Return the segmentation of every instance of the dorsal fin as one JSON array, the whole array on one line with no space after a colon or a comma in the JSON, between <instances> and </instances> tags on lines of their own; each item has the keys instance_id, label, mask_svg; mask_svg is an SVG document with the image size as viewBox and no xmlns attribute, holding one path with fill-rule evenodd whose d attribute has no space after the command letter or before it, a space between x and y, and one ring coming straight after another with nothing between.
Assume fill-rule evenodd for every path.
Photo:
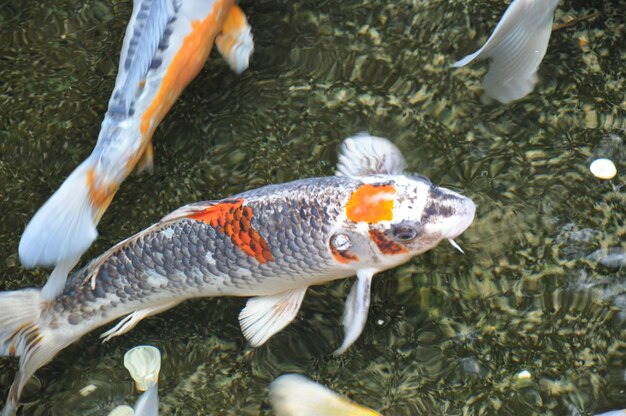
<instances>
[{"instance_id":1,"label":"dorsal fin","mask_svg":"<svg viewBox=\"0 0 626 416\"><path fill-rule=\"evenodd\" d=\"M388 140L384 138L372 136L367 133L360 133L354 136L346 138L343 142L340 150L336 174L338 176L363 176L379 174L402 174L406 167L406 163L403 156L398 148Z\"/></svg>"}]
</instances>

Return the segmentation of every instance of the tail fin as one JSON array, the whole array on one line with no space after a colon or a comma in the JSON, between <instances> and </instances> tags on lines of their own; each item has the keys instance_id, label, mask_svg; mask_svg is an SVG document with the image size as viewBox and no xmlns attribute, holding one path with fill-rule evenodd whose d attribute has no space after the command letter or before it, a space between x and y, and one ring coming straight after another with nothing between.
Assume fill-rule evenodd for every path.
<instances>
[{"instance_id":1,"label":"tail fin","mask_svg":"<svg viewBox=\"0 0 626 416\"><path fill-rule=\"evenodd\" d=\"M539 2L532 0L514 0L509 6L493 32L483 47L474 53L454 63L453 67L461 67L476 59L492 58L493 62L483 84L487 94L504 104L523 97L532 91L537 81L536 72L546 52L552 29L553 15L559 0L543 1Z\"/></svg>"},{"instance_id":2,"label":"tail fin","mask_svg":"<svg viewBox=\"0 0 626 416\"><path fill-rule=\"evenodd\" d=\"M117 188L107 189L103 191L95 188L93 171L95 163L94 158L89 158L74 170L61 186L44 205L40 208L27 226L22 236L19 247L20 260L25 267L44 266L52 266L63 262L74 261L73 266L88 248L98 235L96 225L100 217L109 204Z\"/></svg>"},{"instance_id":3,"label":"tail fin","mask_svg":"<svg viewBox=\"0 0 626 416\"><path fill-rule=\"evenodd\" d=\"M251 32L251 28L247 21L245 14L237 5L233 5L230 10L227 16L222 29L222 33L216 37L215 42L219 52L229 65L233 71L239 74L246 70L249 64L249 59L254 50L253 38Z\"/></svg>"},{"instance_id":4,"label":"tail fin","mask_svg":"<svg viewBox=\"0 0 626 416\"><path fill-rule=\"evenodd\" d=\"M35 371L51 360L57 352L64 348L70 342L59 342L53 337L49 329L41 327L41 316L46 302L42 300L40 290L34 289L17 290L0 293L0 351L0 355L20 357L19 368L9 392L5 406L2 412L2 416L9 416L15 414L17 406L23 387Z\"/></svg>"},{"instance_id":5,"label":"tail fin","mask_svg":"<svg viewBox=\"0 0 626 416\"><path fill-rule=\"evenodd\" d=\"M270 386L270 399L277 416L332 416L336 415L353 416L381 416L378 412L350 401L327 388L301 375L293 374L289 374L278 377Z\"/></svg>"}]
</instances>

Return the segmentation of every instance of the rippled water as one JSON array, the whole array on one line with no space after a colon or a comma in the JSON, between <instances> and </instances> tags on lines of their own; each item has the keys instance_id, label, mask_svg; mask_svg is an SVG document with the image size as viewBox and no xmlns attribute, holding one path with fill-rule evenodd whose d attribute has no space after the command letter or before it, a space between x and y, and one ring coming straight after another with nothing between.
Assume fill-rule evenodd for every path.
<instances>
[{"instance_id":1,"label":"rippled water","mask_svg":"<svg viewBox=\"0 0 626 416\"><path fill-rule=\"evenodd\" d=\"M101 346L94 332L61 353L26 386L24 414L105 414L116 405L137 400L121 358L127 349L147 342L164 352L160 388L163 414L268 414L267 385L282 372L301 372L387 415L588 414L626 406L626 273L623 265L626 246L626 188L615 188L625 177L624 147L617 151L619 179L600 182L587 171L590 156L603 140L624 140L626 123L626 1L563 1L557 11L557 24L598 11L600 15L554 32L540 72L541 81L533 95L507 106L481 103L480 81L487 67L482 63L452 72L448 64L481 46L507 5L498 0L412 1L306 1L241 1L253 27L257 47L249 71L237 77L215 53L155 134L155 173L128 178L100 224L100 237L86 259L151 224L176 207L192 201L215 199L262 185L333 173L338 144L346 136L363 130L392 139L405 153L410 168L471 197L478 205L477 220L459 241L467 252L463 257L447 244L375 279L370 316L363 335L344 356L330 355L342 339L341 315L349 281L310 289L297 320L260 349L247 348L236 321L244 299L211 299L188 302L141 324L130 333ZM131 1L56 1L52 4L0 1L0 249L0 289L13 289L44 284L46 270L23 271L16 256L19 237L27 221L76 165L91 153L114 81L121 40L131 8ZM18 363L14 360L0 360L0 400L4 399ZM85 398L78 391L91 383L98 388ZM604 253L617 254L617 262L606 260ZM515 376L527 369L530 380Z\"/></svg>"}]
</instances>

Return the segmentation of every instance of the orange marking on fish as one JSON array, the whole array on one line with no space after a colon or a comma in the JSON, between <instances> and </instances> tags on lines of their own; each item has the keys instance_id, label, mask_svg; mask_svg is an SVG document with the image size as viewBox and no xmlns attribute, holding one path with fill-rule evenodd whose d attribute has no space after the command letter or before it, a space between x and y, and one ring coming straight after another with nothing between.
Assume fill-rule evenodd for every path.
<instances>
[{"instance_id":1,"label":"orange marking on fish","mask_svg":"<svg viewBox=\"0 0 626 416\"><path fill-rule=\"evenodd\" d=\"M188 218L202 221L221 231L229 237L234 245L238 247L247 254L255 258L259 263L263 264L273 259L268 243L251 225L253 214L252 208L243 205L243 199L237 199L237 200L219 203L200 212L189 215Z\"/></svg>"},{"instance_id":2,"label":"orange marking on fish","mask_svg":"<svg viewBox=\"0 0 626 416\"><path fill-rule=\"evenodd\" d=\"M337 250L331 243L331 252L334 258L339 262L343 264L346 264L353 261L357 261L359 260L358 256L351 254L347 251L342 251L344 252Z\"/></svg>"},{"instance_id":3,"label":"orange marking on fish","mask_svg":"<svg viewBox=\"0 0 626 416\"><path fill-rule=\"evenodd\" d=\"M346 214L348 219L354 222L366 222L370 224L385 221L389 221L393 219L393 212L394 198L396 191L392 185L372 185L366 184L361 186L351 194L346 207Z\"/></svg>"},{"instance_id":4,"label":"orange marking on fish","mask_svg":"<svg viewBox=\"0 0 626 416\"><path fill-rule=\"evenodd\" d=\"M238 42L238 38L241 32L245 30L247 26L247 21L244 13L237 5L233 5L228 14L222 28L222 33L216 37L215 42L222 54L229 54L234 45Z\"/></svg>"},{"instance_id":5,"label":"orange marking on fish","mask_svg":"<svg viewBox=\"0 0 626 416\"><path fill-rule=\"evenodd\" d=\"M378 230L370 229L369 232L370 239L376 244L381 252L385 254L401 254L408 253L408 251L405 247L400 244L388 239L383 232Z\"/></svg>"},{"instance_id":6,"label":"orange marking on fish","mask_svg":"<svg viewBox=\"0 0 626 416\"><path fill-rule=\"evenodd\" d=\"M158 92L150 105L142 116L140 130L144 141L148 142L151 138L154 131L184 89L199 72L206 61L212 48L215 38L220 32L230 9L234 5L234 0L217 0L214 5L212 10L204 20L195 20L191 22L192 32L184 38L181 46L169 65Z\"/></svg>"},{"instance_id":7,"label":"orange marking on fish","mask_svg":"<svg viewBox=\"0 0 626 416\"><path fill-rule=\"evenodd\" d=\"M103 185L96 184L95 176L93 168L90 168L87 173L87 181L89 189L89 198L92 204L96 209L94 216L94 221L97 223L104 213L110 204L115 194L119 187L118 184L114 183Z\"/></svg>"}]
</instances>

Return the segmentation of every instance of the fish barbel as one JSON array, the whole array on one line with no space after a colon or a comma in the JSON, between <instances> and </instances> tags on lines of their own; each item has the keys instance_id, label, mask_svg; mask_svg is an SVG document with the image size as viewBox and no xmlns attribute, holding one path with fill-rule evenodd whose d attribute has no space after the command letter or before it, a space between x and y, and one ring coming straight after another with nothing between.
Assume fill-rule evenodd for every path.
<instances>
[{"instance_id":1,"label":"fish barbel","mask_svg":"<svg viewBox=\"0 0 626 416\"><path fill-rule=\"evenodd\" d=\"M57 265L43 291L43 296L52 300L62 290L68 273L97 236L96 225L109 205L121 183L135 168L139 171L152 168L153 153L151 139L155 130L184 89L202 68L215 42L220 52L235 71L240 72L247 68L253 45L250 28L242 11L230 0L134 0L132 14L124 38L116 81L94 150L88 158L71 173L61 186L37 212L24 231L19 246L20 261L27 267Z\"/></svg>"},{"instance_id":2,"label":"fish barbel","mask_svg":"<svg viewBox=\"0 0 626 416\"><path fill-rule=\"evenodd\" d=\"M13 414L25 382L58 352L92 330L121 316L125 316L118 324L102 335L106 340L129 331L143 318L162 312L187 299L212 296L251 296L239 317L243 334L253 347L261 345L295 318L308 287L356 275L357 279L347 298L344 316L345 338L336 353L342 353L358 338L364 327L369 307L371 282L374 274L397 266L434 247L441 241L458 237L473 221L476 206L470 199L431 183L426 177L404 174L405 163L400 151L385 139L360 134L343 142L336 176L298 180L248 191L223 200L195 203L179 208L154 225L118 244L68 279L61 294L53 299L44 299L39 289L24 289L0 294L0 336L0 354L20 357L20 367L9 393L4 415Z\"/></svg>"}]
</instances>

